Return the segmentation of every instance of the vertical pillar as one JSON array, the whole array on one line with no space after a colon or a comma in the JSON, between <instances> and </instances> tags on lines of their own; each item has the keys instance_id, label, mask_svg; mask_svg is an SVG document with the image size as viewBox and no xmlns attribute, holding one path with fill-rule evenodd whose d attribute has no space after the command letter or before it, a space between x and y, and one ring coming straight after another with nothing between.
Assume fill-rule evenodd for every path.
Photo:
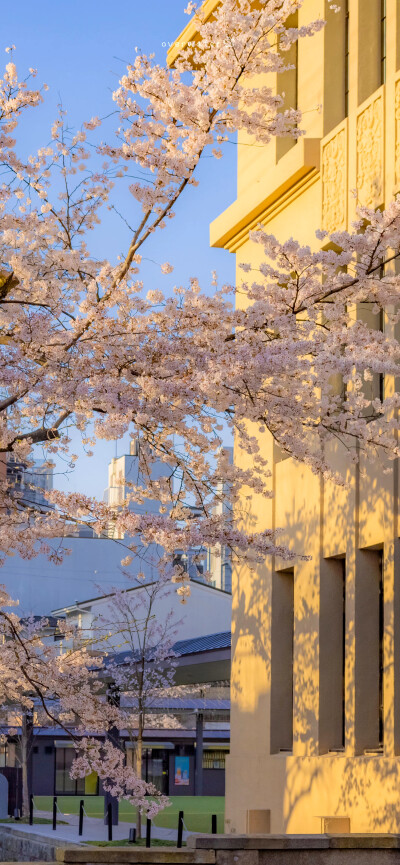
<instances>
[{"instance_id":1,"label":"vertical pillar","mask_svg":"<svg viewBox=\"0 0 400 865\"><path fill-rule=\"evenodd\" d=\"M196 747L195 770L195 795L201 796L203 793L203 766L202 768L203 760L203 712L198 712L196 716Z\"/></svg>"},{"instance_id":2,"label":"vertical pillar","mask_svg":"<svg viewBox=\"0 0 400 865\"><path fill-rule=\"evenodd\" d=\"M384 635L383 656L384 660L383 685L384 747L385 757L393 757L400 754L400 656L399 652L400 642L400 551L399 528L399 460L389 461L384 467L389 468L390 472L382 472L382 494L384 498L384 546L383 555ZM398 325L395 321L395 307L388 307L385 312L384 330L390 337L399 338ZM392 376L385 375L385 397L392 397L399 390L400 382ZM389 49L388 58L388 73L394 67L394 60ZM395 263L386 267L386 272L394 274L395 270Z\"/></svg>"},{"instance_id":3,"label":"vertical pillar","mask_svg":"<svg viewBox=\"0 0 400 865\"><path fill-rule=\"evenodd\" d=\"M117 798L113 796L108 791L104 790L104 822L107 826L108 820L108 808L111 804L112 825L118 825L119 815L119 802ZM118 707L120 703L120 693L118 687L112 682L109 686L107 694L107 702L114 706ZM120 737L118 728L114 726L109 729L106 735L107 740L111 742L114 747L121 748Z\"/></svg>"},{"instance_id":4,"label":"vertical pillar","mask_svg":"<svg viewBox=\"0 0 400 865\"><path fill-rule=\"evenodd\" d=\"M348 200L347 204L348 220L349 227L356 217L357 201L352 192L357 186L357 109L360 102L359 93L359 66L360 48L358 35L359 31L359 17L362 13L359 6L359 0L348 0L348 43L349 47L348 64L348 139L349 143L347 173L348 171L347 190Z\"/></svg>"},{"instance_id":5,"label":"vertical pillar","mask_svg":"<svg viewBox=\"0 0 400 865\"><path fill-rule=\"evenodd\" d=\"M27 816L29 812L29 799L32 792L32 775L33 747L33 710L29 709L22 713L21 755L22 759L22 807L24 816Z\"/></svg>"}]
</instances>

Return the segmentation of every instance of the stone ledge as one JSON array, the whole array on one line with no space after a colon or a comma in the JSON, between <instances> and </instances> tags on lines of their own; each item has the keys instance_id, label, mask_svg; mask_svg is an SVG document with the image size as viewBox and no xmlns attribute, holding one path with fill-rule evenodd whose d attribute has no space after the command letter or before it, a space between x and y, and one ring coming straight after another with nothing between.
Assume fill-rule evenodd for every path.
<instances>
[{"instance_id":1,"label":"stone ledge","mask_svg":"<svg viewBox=\"0 0 400 865\"><path fill-rule=\"evenodd\" d=\"M361 834L329 835L325 834L317 835L232 835L191 835L187 840L188 847L198 850L271 850L358 849L400 849L400 835L378 834Z\"/></svg>"},{"instance_id":2,"label":"stone ledge","mask_svg":"<svg viewBox=\"0 0 400 865\"><path fill-rule=\"evenodd\" d=\"M27 832L23 830L19 830L16 824L8 825L0 822L0 834L4 833L13 837L27 841L32 841L47 844L53 847L59 846L62 847L69 843L74 846L74 842L69 842L57 838L55 834L54 837L41 834L39 828L37 832ZM78 849L78 844L75 845Z\"/></svg>"},{"instance_id":3,"label":"stone ledge","mask_svg":"<svg viewBox=\"0 0 400 865\"><path fill-rule=\"evenodd\" d=\"M99 865L122 865L137 864L150 865L199 865L215 865L215 854L213 850L185 849L170 847L166 848L154 847L147 848L124 847L96 847L91 845L82 847L65 847L56 851L57 862L73 865L85 865L85 863L99 863Z\"/></svg>"}]
</instances>

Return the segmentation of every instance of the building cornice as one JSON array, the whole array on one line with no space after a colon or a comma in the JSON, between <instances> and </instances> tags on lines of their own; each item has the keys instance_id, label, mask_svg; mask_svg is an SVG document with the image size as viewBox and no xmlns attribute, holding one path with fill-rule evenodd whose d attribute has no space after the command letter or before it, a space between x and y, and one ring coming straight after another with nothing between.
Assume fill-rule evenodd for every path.
<instances>
[{"instance_id":1,"label":"building cornice","mask_svg":"<svg viewBox=\"0 0 400 865\"><path fill-rule=\"evenodd\" d=\"M179 56L181 50L186 48L191 41L195 41L198 37L198 18L194 15L179 36L170 47L167 53L167 63L169 67L173 66ZM211 16L221 0L205 0L201 7L201 11L202 21L205 23Z\"/></svg>"},{"instance_id":2,"label":"building cornice","mask_svg":"<svg viewBox=\"0 0 400 865\"><path fill-rule=\"evenodd\" d=\"M210 246L219 247L235 252L247 240L248 232L254 228L261 222L267 221L307 188L318 180L320 165L320 138L301 138L295 146L264 176L255 183L210 224Z\"/></svg>"}]
</instances>

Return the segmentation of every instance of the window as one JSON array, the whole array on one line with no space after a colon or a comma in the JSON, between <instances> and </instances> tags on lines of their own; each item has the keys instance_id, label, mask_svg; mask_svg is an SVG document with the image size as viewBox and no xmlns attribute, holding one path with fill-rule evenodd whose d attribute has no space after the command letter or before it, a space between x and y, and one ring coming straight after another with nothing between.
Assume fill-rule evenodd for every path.
<instances>
[{"instance_id":1,"label":"window","mask_svg":"<svg viewBox=\"0 0 400 865\"><path fill-rule=\"evenodd\" d=\"M346 0L345 9L345 77L344 81L345 91L344 95L345 99L345 117L347 117L349 113L349 74L350 46L349 15L349 0Z\"/></svg>"},{"instance_id":2,"label":"window","mask_svg":"<svg viewBox=\"0 0 400 865\"><path fill-rule=\"evenodd\" d=\"M383 563L382 550L358 550L356 566L354 639L355 651L355 736L356 754L375 753L382 750L384 734L383 725L383 668L384 606Z\"/></svg>"},{"instance_id":3,"label":"window","mask_svg":"<svg viewBox=\"0 0 400 865\"><path fill-rule=\"evenodd\" d=\"M221 589L226 592L232 593L232 568L231 563L229 559L229 551L224 547L224 555L226 559L222 564L221 570L222 574L222 582Z\"/></svg>"},{"instance_id":4,"label":"window","mask_svg":"<svg viewBox=\"0 0 400 865\"><path fill-rule=\"evenodd\" d=\"M97 776L93 773L85 778L73 779L70 776L71 767L76 753L74 747L56 747L55 774L55 794L74 795L98 795L98 783Z\"/></svg>"},{"instance_id":5,"label":"window","mask_svg":"<svg viewBox=\"0 0 400 865\"><path fill-rule=\"evenodd\" d=\"M386 81L386 0L381 0L381 84L384 84Z\"/></svg>"},{"instance_id":6,"label":"window","mask_svg":"<svg viewBox=\"0 0 400 865\"><path fill-rule=\"evenodd\" d=\"M208 750L204 750L203 754L202 769L225 769L225 762L226 752L222 750L217 750L212 749Z\"/></svg>"},{"instance_id":7,"label":"window","mask_svg":"<svg viewBox=\"0 0 400 865\"><path fill-rule=\"evenodd\" d=\"M383 747L384 724L383 703L383 684L384 662L384 598L383 575L383 554L381 550L379 553L379 635L379 722L379 746Z\"/></svg>"},{"instance_id":8,"label":"window","mask_svg":"<svg viewBox=\"0 0 400 865\"><path fill-rule=\"evenodd\" d=\"M293 671L294 649L294 570L290 570L273 574L272 596L271 685L271 753L278 753L282 751L291 751L293 746Z\"/></svg>"},{"instance_id":9,"label":"window","mask_svg":"<svg viewBox=\"0 0 400 865\"><path fill-rule=\"evenodd\" d=\"M321 563L320 594L320 641L319 664L319 743L320 753L326 753L330 751L342 751L345 746L345 715L346 703L345 680L346 646L346 558L326 558Z\"/></svg>"},{"instance_id":10,"label":"window","mask_svg":"<svg viewBox=\"0 0 400 865\"><path fill-rule=\"evenodd\" d=\"M290 47L288 51L283 52L283 58L285 65L292 67L278 74L278 78L277 87L280 94L284 94L284 109L298 109L298 41L296 40ZM296 143L296 139L289 135L276 140L276 156L278 162ZM286 26L289 28L298 28L298 14L296 12L288 18Z\"/></svg>"},{"instance_id":11,"label":"window","mask_svg":"<svg viewBox=\"0 0 400 865\"><path fill-rule=\"evenodd\" d=\"M159 792L168 795L169 757L170 751L166 748L144 747L142 754L142 779L149 783L153 783ZM135 749L128 742L126 752L127 766L135 767Z\"/></svg>"}]
</instances>

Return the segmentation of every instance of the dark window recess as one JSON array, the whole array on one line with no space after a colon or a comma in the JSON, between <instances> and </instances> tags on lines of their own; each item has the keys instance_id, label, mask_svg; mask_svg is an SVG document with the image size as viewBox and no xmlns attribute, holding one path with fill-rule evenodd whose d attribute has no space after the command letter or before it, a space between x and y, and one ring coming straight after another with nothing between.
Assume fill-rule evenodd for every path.
<instances>
[{"instance_id":1,"label":"dark window recess","mask_svg":"<svg viewBox=\"0 0 400 865\"><path fill-rule=\"evenodd\" d=\"M39 753L39 748L38 746L34 746L33 749L33 753L35 754Z\"/></svg>"},{"instance_id":2,"label":"dark window recess","mask_svg":"<svg viewBox=\"0 0 400 865\"><path fill-rule=\"evenodd\" d=\"M379 746L383 748L384 728L383 697L384 652L384 598L383 575L383 554L380 550L379 557Z\"/></svg>"},{"instance_id":3,"label":"dark window recess","mask_svg":"<svg viewBox=\"0 0 400 865\"><path fill-rule=\"evenodd\" d=\"M344 95L345 99L345 117L347 117L349 113L349 62L350 44L349 21L349 0L346 0L345 7L345 91Z\"/></svg>"},{"instance_id":4,"label":"dark window recess","mask_svg":"<svg viewBox=\"0 0 400 865\"><path fill-rule=\"evenodd\" d=\"M381 84L384 84L386 81L386 28L387 23L386 14L386 0L381 0Z\"/></svg>"},{"instance_id":5,"label":"dark window recess","mask_svg":"<svg viewBox=\"0 0 400 865\"><path fill-rule=\"evenodd\" d=\"M53 746L49 745L46 745L44 749L45 754L47 754L48 755L53 753Z\"/></svg>"},{"instance_id":6,"label":"dark window recess","mask_svg":"<svg viewBox=\"0 0 400 865\"><path fill-rule=\"evenodd\" d=\"M340 743L341 747L345 748L345 735L346 713L345 675L346 661L346 561L344 558L342 561L342 648L341 671L342 684L341 693L341 700L342 704L341 709L341 739Z\"/></svg>"},{"instance_id":7,"label":"dark window recess","mask_svg":"<svg viewBox=\"0 0 400 865\"><path fill-rule=\"evenodd\" d=\"M384 374L379 373L379 398L382 403L385 396L385 381ZM384 312L382 308L379 313L379 328L380 332L384 333L385 327ZM380 271L381 279L384 275L384 265L382 265Z\"/></svg>"}]
</instances>

